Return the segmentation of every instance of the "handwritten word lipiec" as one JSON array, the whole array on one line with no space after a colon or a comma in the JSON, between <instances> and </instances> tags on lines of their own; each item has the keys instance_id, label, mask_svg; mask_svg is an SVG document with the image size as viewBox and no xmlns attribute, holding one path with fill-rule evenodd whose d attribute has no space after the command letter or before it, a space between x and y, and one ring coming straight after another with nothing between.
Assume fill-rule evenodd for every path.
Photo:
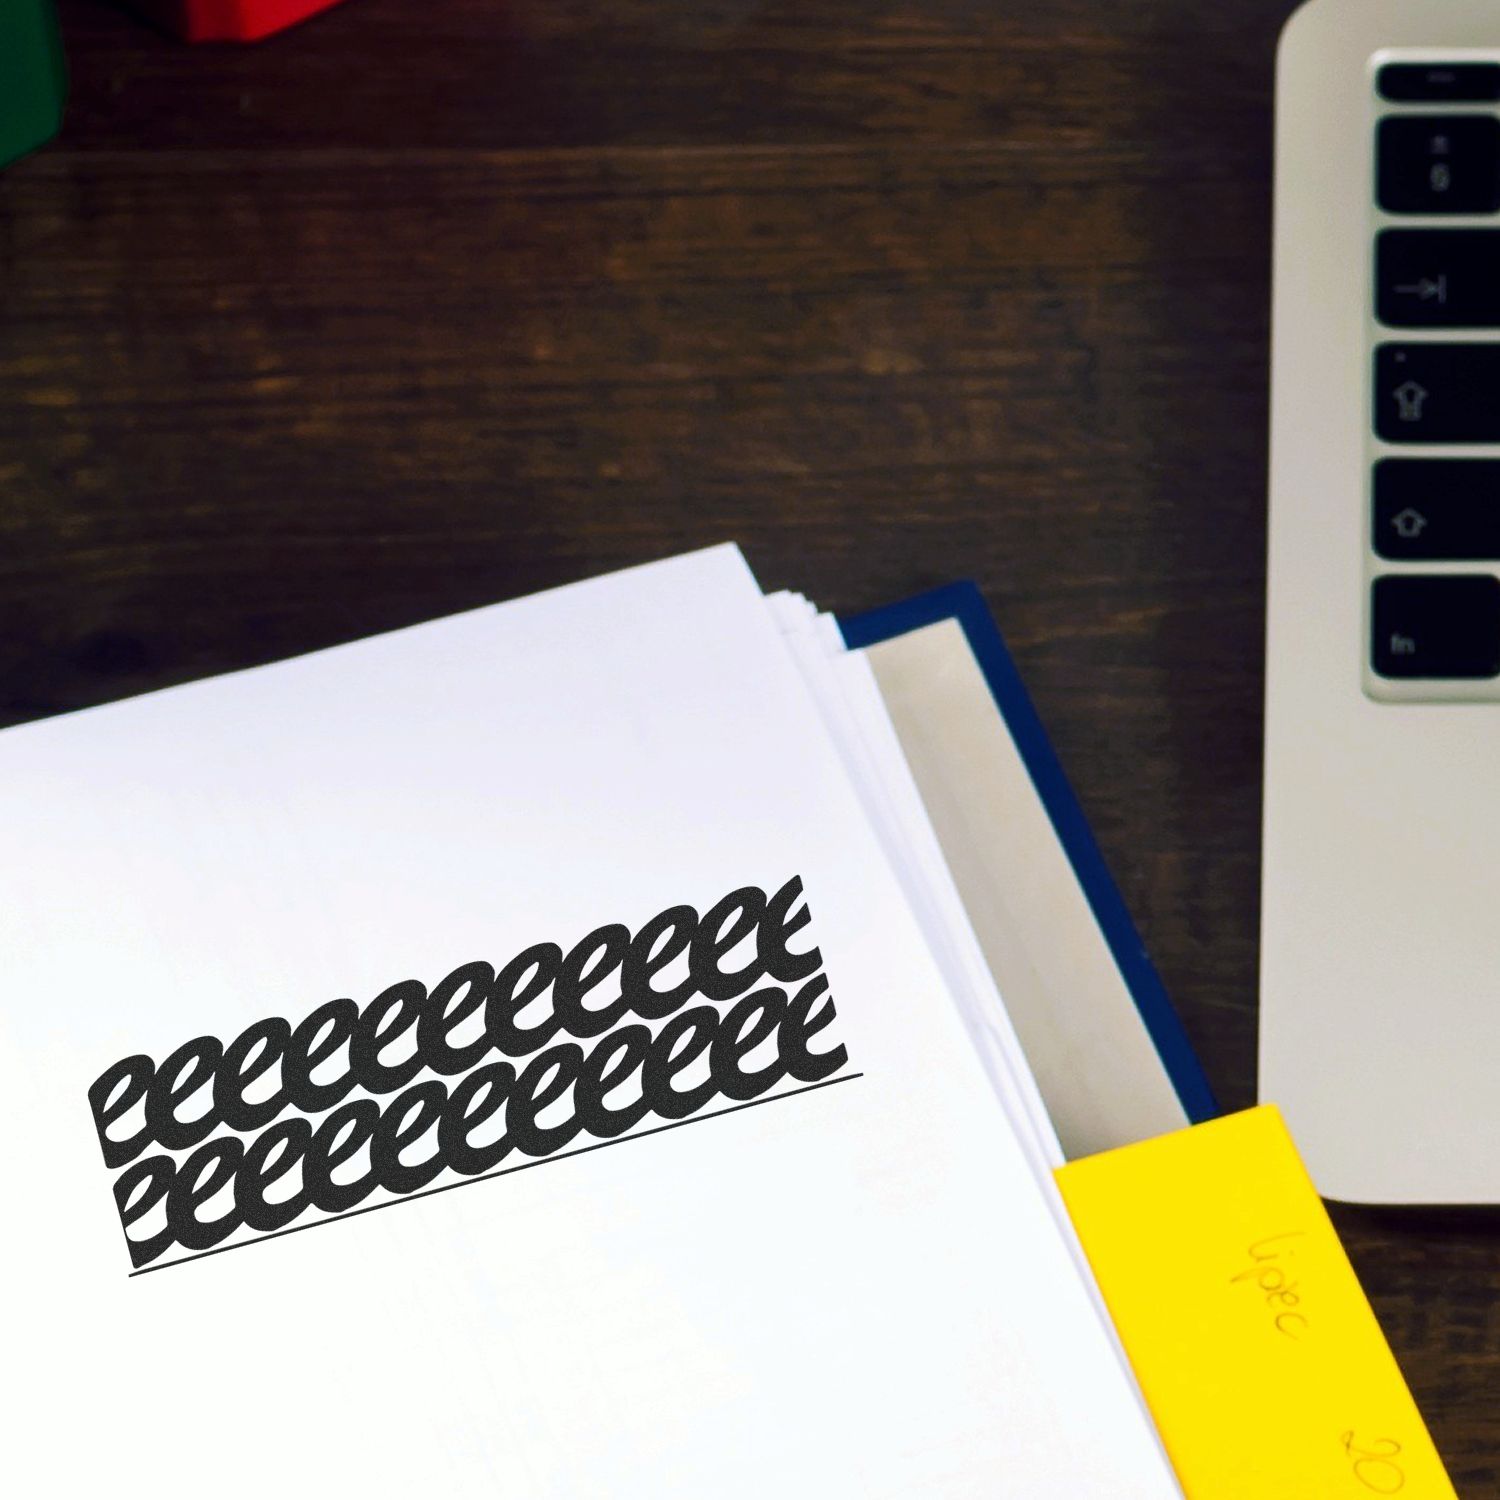
<instances>
[{"instance_id":1,"label":"handwritten word lipiec","mask_svg":"<svg viewBox=\"0 0 1500 1500\"><path fill-rule=\"evenodd\" d=\"M757 886L738 888L702 913L690 905L671 906L632 931L617 922L598 927L569 949L538 942L496 969L484 959L462 964L430 988L415 978L394 983L363 1005L342 997L320 1004L295 1025L280 1016L257 1020L227 1043L212 1035L195 1036L158 1062L142 1052L105 1068L87 1094L133 1266L143 1268L174 1248L202 1254L244 1229L260 1236L283 1232L309 1215L346 1215L374 1194L419 1194L447 1173L457 1181L493 1174L508 1157L546 1158L584 1138L611 1141L648 1120L683 1121L719 1099L746 1104L788 1080L807 1086L829 1079L848 1059L843 1044L812 1046L837 1017L817 946L794 949L791 941L811 922L800 878L769 895Z\"/></svg>"}]
</instances>

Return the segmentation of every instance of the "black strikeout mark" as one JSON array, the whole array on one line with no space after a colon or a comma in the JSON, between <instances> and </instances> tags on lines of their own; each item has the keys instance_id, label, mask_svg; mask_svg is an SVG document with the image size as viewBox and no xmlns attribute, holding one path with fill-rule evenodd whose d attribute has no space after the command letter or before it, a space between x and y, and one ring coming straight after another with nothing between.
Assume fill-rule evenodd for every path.
<instances>
[{"instance_id":1,"label":"black strikeout mark","mask_svg":"<svg viewBox=\"0 0 1500 1500\"><path fill-rule=\"evenodd\" d=\"M187 1264L194 1261L248 1247L317 1227L321 1227L408 1202L586 1154L701 1122L862 1078L864 1072L840 1076L781 1093L657 1126L629 1135L558 1153L475 1177L412 1193L308 1223L301 1224L155 1265L149 1265L128 1273L131 1278Z\"/></svg>"},{"instance_id":2,"label":"black strikeout mark","mask_svg":"<svg viewBox=\"0 0 1500 1500\"><path fill-rule=\"evenodd\" d=\"M795 875L771 895L753 884L729 892L704 913L686 903L668 907L635 930L608 922L571 946L535 943L497 969L481 959L462 964L433 986L408 978L388 986L363 1007L347 996L320 1004L295 1024L277 1015L252 1022L227 1044L209 1033L184 1042L159 1062L144 1052L121 1058L96 1078L87 1095L133 1268L138 1271L174 1249L193 1257L229 1242L243 1226L265 1236L282 1232L309 1211L345 1215L375 1192L414 1197L451 1172L470 1180L495 1175L503 1160L558 1156L576 1139L606 1141L624 1137L650 1117L673 1122L699 1116L719 1098L738 1105L772 1095L777 1087L818 1084L842 1073L850 1062L844 1044L814 1045L837 1019L818 947L792 945L812 920ZM432 1131L436 1149L420 1163L403 1161L403 1152ZM368 1171L337 1181L335 1171L368 1149ZM144 1235L130 1230L161 1207L163 1227ZM543 1125L542 1114L570 1095L569 1116ZM632 1078L639 1096L618 1106L610 1096ZM299 1190L273 1198L273 1186L298 1171ZM267 1097L247 1091L269 1073L276 1085ZM190 1119L179 1108L195 1096L207 1106ZM705 1076L689 1085L682 1079L703 1060ZM206 1221L199 1211L217 1201L224 1210Z\"/></svg>"}]
</instances>

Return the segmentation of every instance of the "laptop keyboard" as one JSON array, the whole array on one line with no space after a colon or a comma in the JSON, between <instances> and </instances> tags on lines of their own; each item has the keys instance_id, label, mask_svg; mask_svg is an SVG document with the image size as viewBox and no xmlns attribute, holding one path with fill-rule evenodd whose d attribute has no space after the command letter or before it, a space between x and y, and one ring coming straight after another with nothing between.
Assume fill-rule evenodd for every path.
<instances>
[{"instance_id":1,"label":"laptop keyboard","mask_svg":"<svg viewBox=\"0 0 1500 1500\"><path fill-rule=\"evenodd\" d=\"M1375 183L1372 313L1376 326L1373 359L1369 541L1371 669L1382 680L1431 684L1428 697L1445 697L1437 685L1493 681L1500 690L1500 577L1473 564L1500 564L1500 457L1467 451L1500 443L1500 242L1500 61L1389 62L1376 74Z\"/></svg>"}]
</instances>

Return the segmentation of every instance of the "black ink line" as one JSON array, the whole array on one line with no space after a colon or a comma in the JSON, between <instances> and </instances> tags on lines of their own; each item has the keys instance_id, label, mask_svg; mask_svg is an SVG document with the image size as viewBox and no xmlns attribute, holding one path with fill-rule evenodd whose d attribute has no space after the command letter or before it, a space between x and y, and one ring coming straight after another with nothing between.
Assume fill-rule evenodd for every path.
<instances>
[{"instance_id":1,"label":"black ink line","mask_svg":"<svg viewBox=\"0 0 1500 1500\"><path fill-rule=\"evenodd\" d=\"M305 1224L297 1225L152 1266L143 1267L128 1274L132 1278L262 1243L313 1228L322 1227L365 1214L529 1169L555 1163L564 1159L638 1140L667 1131L854 1080L866 1076L861 1072L841 1076L793 1090L721 1109L553 1155L437 1187L422 1190Z\"/></svg>"}]
</instances>

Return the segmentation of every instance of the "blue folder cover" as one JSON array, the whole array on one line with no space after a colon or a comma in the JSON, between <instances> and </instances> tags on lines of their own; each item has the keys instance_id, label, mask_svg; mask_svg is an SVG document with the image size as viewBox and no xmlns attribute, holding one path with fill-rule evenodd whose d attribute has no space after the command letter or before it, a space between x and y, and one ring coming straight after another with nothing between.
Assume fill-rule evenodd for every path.
<instances>
[{"instance_id":1,"label":"blue folder cover","mask_svg":"<svg viewBox=\"0 0 1500 1500\"><path fill-rule=\"evenodd\" d=\"M1221 1113L1193 1048L1150 960L978 586L966 581L947 585L894 604L838 620L848 648L860 649L947 619L956 620L965 635L1129 991L1188 1118L1195 1124Z\"/></svg>"}]
</instances>

